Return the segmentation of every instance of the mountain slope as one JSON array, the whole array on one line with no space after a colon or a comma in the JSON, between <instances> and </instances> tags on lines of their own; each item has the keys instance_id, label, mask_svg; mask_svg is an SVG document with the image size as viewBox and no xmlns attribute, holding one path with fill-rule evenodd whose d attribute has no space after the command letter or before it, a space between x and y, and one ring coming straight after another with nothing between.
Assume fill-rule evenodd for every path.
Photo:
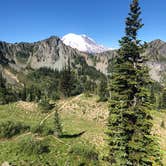
<instances>
[{"instance_id":1,"label":"mountain slope","mask_svg":"<svg viewBox=\"0 0 166 166\"><path fill-rule=\"evenodd\" d=\"M19 71L28 67L30 67L34 69L37 69L41 67L46 67L54 69L62 70L64 67L66 63L68 58L72 59L76 56L80 54L78 51L71 48L63 44L63 42L57 37L53 36L49 38L44 40L33 43L18 43L12 44L4 42L0 42L0 58L1 56L0 64L7 64L11 67L18 71Z\"/></svg>"},{"instance_id":2,"label":"mountain slope","mask_svg":"<svg viewBox=\"0 0 166 166\"><path fill-rule=\"evenodd\" d=\"M98 53L103 52L108 50L109 49L105 47L96 43L94 40L85 35L79 35L71 33L69 34L68 34L63 37L62 38L63 43L67 45L72 47L73 48L78 49L80 51L90 53Z\"/></svg>"},{"instance_id":3,"label":"mountain slope","mask_svg":"<svg viewBox=\"0 0 166 166\"><path fill-rule=\"evenodd\" d=\"M147 63L150 70L150 74L153 79L159 82L163 82L165 78L163 77L165 77L166 69L166 42L162 41L158 39L153 41L149 43L148 42L148 46L144 53L148 58L148 63Z\"/></svg>"},{"instance_id":4,"label":"mountain slope","mask_svg":"<svg viewBox=\"0 0 166 166\"><path fill-rule=\"evenodd\" d=\"M27 72L31 69L37 69L45 67L52 69L62 70L70 59L72 66L78 68L81 64L86 63L86 65L91 66L95 69L105 74L109 74L113 69L113 63L116 56L118 55L116 50L111 50L100 53L93 54L93 55L83 52L78 51L78 50L64 44L62 40L57 37L53 36L47 39L33 43L17 43L13 44L4 42L0 42L0 70L7 66L11 69L18 72L22 71L23 72ZM166 78L166 42L159 40L155 40L147 44L148 46L144 54L149 58L147 64L150 69L150 74L153 79L159 82L165 80ZM82 41L82 36L81 39Z\"/></svg>"},{"instance_id":5,"label":"mountain slope","mask_svg":"<svg viewBox=\"0 0 166 166\"><path fill-rule=\"evenodd\" d=\"M86 75L91 78L95 79L99 79L99 75L105 76L100 72L96 70L96 69L91 62L92 61L89 57L89 54L80 52L77 50L65 45L58 37L53 36L49 38L44 40L33 43L17 43L13 44L4 42L0 42L0 70L5 78L9 84L12 84L18 86L18 81L20 86L21 84L22 86L22 82L25 81L27 75L33 71L38 71L38 69L43 68L48 68L52 70L55 70L62 71L68 64L69 61L71 66L74 69L75 73L80 73L79 78L81 78L80 74L84 72L84 76ZM16 79L19 78L18 80Z\"/></svg>"},{"instance_id":6,"label":"mountain slope","mask_svg":"<svg viewBox=\"0 0 166 166\"><path fill-rule=\"evenodd\" d=\"M151 42L149 42L147 47L144 53L142 54L145 55L148 59L147 66L148 66L150 70L149 72L152 79L159 82L162 82L166 80L166 42L159 40L155 40ZM111 50L109 51L97 54L95 54L95 61L94 65L96 68L104 73L109 73L112 71L113 67L113 62L115 57L118 56L117 51L115 50Z\"/></svg>"}]
</instances>

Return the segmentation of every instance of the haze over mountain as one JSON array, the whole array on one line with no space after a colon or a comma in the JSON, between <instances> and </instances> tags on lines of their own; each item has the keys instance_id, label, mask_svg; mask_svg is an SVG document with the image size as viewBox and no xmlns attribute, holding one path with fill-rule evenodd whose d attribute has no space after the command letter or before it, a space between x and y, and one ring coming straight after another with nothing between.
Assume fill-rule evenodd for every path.
<instances>
[{"instance_id":1,"label":"haze over mountain","mask_svg":"<svg viewBox=\"0 0 166 166\"><path fill-rule=\"evenodd\" d=\"M99 53L104 52L108 50L110 50L110 49L105 47L102 45L97 44L96 41L89 37L84 34L80 35L74 34L75 33L70 33L68 34L63 37L62 38L63 43L67 45L72 47L73 48L78 49L80 51L90 53Z\"/></svg>"}]
</instances>

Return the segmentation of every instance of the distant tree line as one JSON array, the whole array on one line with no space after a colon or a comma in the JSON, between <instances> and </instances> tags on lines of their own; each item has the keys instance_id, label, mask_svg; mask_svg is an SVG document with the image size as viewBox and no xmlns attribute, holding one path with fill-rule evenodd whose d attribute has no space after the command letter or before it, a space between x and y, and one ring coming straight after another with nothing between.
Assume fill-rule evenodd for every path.
<instances>
[{"instance_id":1,"label":"distant tree line","mask_svg":"<svg viewBox=\"0 0 166 166\"><path fill-rule=\"evenodd\" d=\"M23 86L18 88L12 87L9 86L4 78L1 72L0 77L0 104L4 104L18 100L29 101L29 102L34 101L38 102L42 100L42 101L46 101L48 99L56 100L65 97L69 97L78 95L82 93L89 94L94 94L99 95L100 101L106 101L108 96L109 96L108 92L108 88L107 79L105 75L98 71L93 67L88 66L82 58L81 60L79 56L78 60L77 60L80 66L76 69L75 69L70 61L70 59L62 71L54 70L47 68L42 68L35 70L30 70L28 74L24 76L22 80Z\"/></svg>"},{"instance_id":2,"label":"distant tree line","mask_svg":"<svg viewBox=\"0 0 166 166\"><path fill-rule=\"evenodd\" d=\"M162 109L166 109L166 88L158 82L154 82L154 80L149 88L149 100L151 104L153 109L161 110Z\"/></svg>"},{"instance_id":3,"label":"distant tree line","mask_svg":"<svg viewBox=\"0 0 166 166\"><path fill-rule=\"evenodd\" d=\"M17 100L17 96L14 90L8 85L7 84L5 79L2 74L1 72L0 75L0 104L6 104L10 102L13 102Z\"/></svg>"}]
</instances>

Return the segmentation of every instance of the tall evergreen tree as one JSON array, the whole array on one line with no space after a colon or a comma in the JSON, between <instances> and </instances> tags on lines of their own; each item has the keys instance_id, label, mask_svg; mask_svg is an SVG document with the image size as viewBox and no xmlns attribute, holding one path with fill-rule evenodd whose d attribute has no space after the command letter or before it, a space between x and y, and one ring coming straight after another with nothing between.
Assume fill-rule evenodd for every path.
<instances>
[{"instance_id":1,"label":"tall evergreen tree","mask_svg":"<svg viewBox=\"0 0 166 166\"><path fill-rule=\"evenodd\" d=\"M68 97L71 96L71 92L73 87L73 74L71 69L70 58L68 61L68 65L66 66L65 67L63 71L62 70L62 74L60 82L60 88L64 95L64 96Z\"/></svg>"},{"instance_id":2,"label":"tall evergreen tree","mask_svg":"<svg viewBox=\"0 0 166 166\"><path fill-rule=\"evenodd\" d=\"M161 107L162 109L166 109L166 88L164 88L162 93L161 100Z\"/></svg>"},{"instance_id":3,"label":"tall evergreen tree","mask_svg":"<svg viewBox=\"0 0 166 166\"><path fill-rule=\"evenodd\" d=\"M99 101L107 101L108 100L109 92L108 94L107 80L106 79L102 79L99 85L99 91L98 89L99 97Z\"/></svg>"},{"instance_id":4,"label":"tall evergreen tree","mask_svg":"<svg viewBox=\"0 0 166 166\"><path fill-rule=\"evenodd\" d=\"M108 141L110 146L109 161L112 166L144 166L161 165L160 160L160 155L158 149L159 148L153 137L151 136L152 120L148 106L149 105L148 98L148 86L150 82L148 71L145 65L145 57L140 56L144 49L144 45L142 45L140 40L137 37L138 30L143 26L142 21L139 17L141 13L138 0L133 0L130 6L130 12L126 20L125 36L119 41L121 47L119 50L119 55L116 59L113 67L113 71L111 81L111 97L109 109L108 127L108 131L107 133L109 137Z\"/></svg>"}]
</instances>

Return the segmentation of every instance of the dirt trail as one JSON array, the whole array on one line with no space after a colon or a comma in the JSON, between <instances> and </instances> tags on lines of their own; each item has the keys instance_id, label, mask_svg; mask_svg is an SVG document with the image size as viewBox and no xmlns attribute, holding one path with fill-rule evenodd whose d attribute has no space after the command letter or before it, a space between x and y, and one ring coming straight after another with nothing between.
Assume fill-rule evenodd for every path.
<instances>
[{"instance_id":1,"label":"dirt trail","mask_svg":"<svg viewBox=\"0 0 166 166\"><path fill-rule=\"evenodd\" d=\"M13 138L13 140L17 140L22 137L32 134L31 132L27 132L29 133L24 133L18 136Z\"/></svg>"},{"instance_id":2,"label":"dirt trail","mask_svg":"<svg viewBox=\"0 0 166 166\"><path fill-rule=\"evenodd\" d=\"M28 133L24 133L20 135L14 136L12 137L7 139L7 138L0 139L1 142L10 141L8 140L12 141L10 140L15 141L22 137L32 134L31 132L26 132Z\"/></svg>"}]
</instances>

